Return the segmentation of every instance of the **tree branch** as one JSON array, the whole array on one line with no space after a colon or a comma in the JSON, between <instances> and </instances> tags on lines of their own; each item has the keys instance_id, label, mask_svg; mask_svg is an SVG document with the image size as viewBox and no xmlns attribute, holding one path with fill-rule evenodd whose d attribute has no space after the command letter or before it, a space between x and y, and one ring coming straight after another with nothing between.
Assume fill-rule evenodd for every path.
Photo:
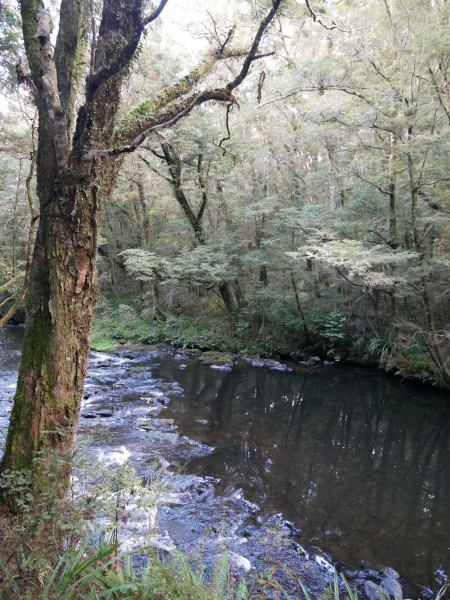
<instances>
[{"instance_id":1,"label":"tree branch","mask_svg":"<svg viewBox=\"0 0 450 600\"><path fill-rule=\"evenodd\" d=\"M64 109L69 127L72 119L73 105L72 98L74 97L73 78L75 68L75 60L81 61L80 53L78 46L82 17L86 10L82 10L82 3L76 0L62 0L60 10L60 17L58 34L55 47L55 63L58 77L57 81L61 105ZM85 35L82 39L88 39Z\"/></svg>"},{"instance_id":2,"label":"tree branch","mask_svg":"<svg viewBox=\"0 0 450 600\"><path fill-rule=\"evenodd\" d=\"M142 156L140 156L141 160L150 168L150 170L173 186L175 183L173 179L168 177L153 167L149 161ZM162 156L152 151L153 154L159 158L163 160L165 160L164 156Z\"/></svg>"},{"instance_id":3,"label":"tree branch","mask_svg":"<svg viewBox=\"0 0 450 600\"><path fill-rule=\"evenodd\" d=\"M297 94L307 92L319 92L319 87L311 87L309 88L302 88L296 89L291 91L287 94L278 98L271 100L263 104L257 108L262 108L266 106L289 98ZM320 92L321 91L339 91L359 98L366 102L367 104L371 104L371 101L366 98L361 94L343 87L330 85L325 87L320 88Z\"/></svg>"},{"instance_id":4,"label":"tree branch","mask_svg":"<svg viewBox=\"0 0 450 600\"><path fill-rule=\"evenodd\" d=\"M172 110L167 113L160 115L156 122L147 129L141 133L128 145L108 150L94 150L86 152L83 156L83 159L88 160L101 156L114 156L135 151L145 140L152 133L174 125L182 118L191 112L194 107L210 100L226 101L236 103L235 98L222 89L205 91L187 99L185 106L179 108L176 113Z\"/></svg>"},{"instance_id":5,"label":"tree branch","mask_svg":"<svg viewBox=\"0 0 450 600\"><path fill-rule=\"evenodd\" d=\"M161 1L159 5L148 17L144 18L142 22L142 26L144 27L153 21L159 16L166 5L168 1L169 0L161 0Z\"/></svg>"},{"instance_id":6,"label":"tree branch","mask_svg":"<svg viewBox=\"0 0 450 600\"><path fill-rule=\"evenodd\" d=\"M364 178L356 171L355 174L357 178L366 183L376 188L377 190L386 195L389 195L390 193L389 191L385 190L376 184L371 181Z\"/></svg>"},{"instance_id":7,"label":"tree branch","mask_svg":"<svg viewBox=\"0 0 450 600\"><path fill-rule=\"evenodd\" d=\"M22 272L21 272L7 282L0 286L0 294L1 294L7 290L19 281L26 276L26 270Z\"/></svg>"},{"instance_id":8,"label":"tree branch","mask_svg":"<svg viewBox=\"0 0 450 600\"><path fill-rule=\"evenodd\" d=\"M265 19L261 22L256 33L250 49L245 54L245 58L240 72L225 88L208 90L186 99L182 99L179 104L171 107L170 104L173 100L180 99L192 89L197 82L210 72L217 60L241 56L245 53L241 50L218 51L212 54L200 65L179 82L161 93L153 100L146 100L124 117L115 137L116 142L128 142L121 146L108 150L94 150L86 152L82 158L89 160L97 156L114 156L135 151L151 133L173 125L192 111L194 107L210 100L237 104L236 100L231 93L246 77L253 61L269 54L257 54L260 42L267 28L273 19L283 0L272 0L272 7ZM167 111L160 116L157 112L167 106Z\"/></svg>"},{"instance_id":9,"label":"tree branch","mask_svg":"<svg viewBox=\"0 0 450 600\"><path fill-rule=\"evenodd\" d=\"M235 78L235 79L226 85L226 91L230 92L240 85L247 76L253 61L260 57L257 54L260 43L264 33L272 21L280 6L283 0L272 0L272 7L265 19L260 24L249 51L245 59L240 72Z\"/></svg>"},{"instance_id":10,"label":"tree branch","mask_svg":"<svg viewBox=\"0 0 450 600\"><path fill-rule=\"evenodd\" d=\"M322 20L317 17L317 15L312 9L310 5L309 0L305 0L305 3L308 10L314 22L316 22L326 29L328 30L332 30L337 29L345 33L348 33L348 31L341 29L334 20L329 17L325 15L320 15L323 17L327 18L332 24L332 26L327 26Z\"/></svg>"},{"instance_id":11,"label":"tree branch","mask_svg":"<svg viewBox=\"0 0 450 600\"><path fill-rule=\"evenodd\" d=\"M115 5L116 0L105 0L103 4L103 13L99 33L95 56L94 72L89 74L86 80L86 98L92 97L100 85L127 67L135 54L143 32L143 26L141 16L141 0L129 0L120 10L122 22L110 18L118 11ZM124 45L118 43L119 38L126 40Z\"/></svg>"},{"instance_id":12,"label":"tree branch","mask_svg":"<svg viewBox=\"0 0 450 600\"><path fill-rule=\"evenodd\" d=\"M158 112L167 107L170 103L180 99L188 94L194 87L198 83L210 73L218 60L241 57L245 55L247 51L240 49L223 52L213 52L204 60L184 77L174 84L162 91L153 98L146 99L126 113L117 126L117 131L115 135L115 139L116 143L129 143L143 131L151 127L155 122Z\"/></svg>"},{"instance_id":13,"label":"tree branch","mask_svg":"<svg viewBox=\"0 0 450 600\"><path fill-rule=\"evenodd\" d=\"M49 13L44 10L38 10L36 14L37 25L36 28L36 35L39 40L42 75L41 79L42 83L42 90L47 109L55 155L58 172L59 177L63 178L66 168L69 151L67 127L66 121L65 112L60 102L58 88L56 66L52 46L50 42L50 37L53 26Z\"/></svg>"}]
</instances>

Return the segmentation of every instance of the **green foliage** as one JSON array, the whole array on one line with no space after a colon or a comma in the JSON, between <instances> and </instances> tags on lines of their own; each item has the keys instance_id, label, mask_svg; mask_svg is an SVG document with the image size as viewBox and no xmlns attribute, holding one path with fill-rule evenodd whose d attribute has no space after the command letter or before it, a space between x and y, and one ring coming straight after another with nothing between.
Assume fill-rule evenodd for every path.
<instances>
[{"instance_id":1,"label":"green foliage","mask_svg":"<svg viewBox=\"0 0 450 600\"><path fill-rule=\"evenodd\" d=\"M62 598L69 600L81 599L108 598L118 600L132 599L149 600L242 600L249 596L244 582L235 587L231 585L228 573L228 557L226 553L220 558L209 582L193 569L183 554L176 551L169 560L163 561L152 553L148 553L148 566L137 574L132 561L133 555L142 553L145 548L117 554L118 547L108 538L102 539L98 542L91 538L79 546L66 552L44 582L42 591L34 597L39 600L54 600Z\"/></svg>"},{"instance_id":2,"label":"green foliage","mask_svg":"<svg viewBox=\"0 0 450 600\"><path fill-rule=\"evenodd\" d=\"M122 301L115 301L110 303L103 303L98 306L95 315L91 345L93 349L100 351L106 350L125 342L136 342L146 335L146 333L151 325L150 321L137 313L136 309Z\"/></svg>"},{"instance_id":3,"label":"green foliage","mask_svg":"<svg viewBox=\"0 0 450 600\"><path fill-rule=\"evenodd\" d=\"M188 317L184 316L176 317L171 316L164 323L156 322L148 328L146 335L141 338L140 341L152 344L159 342L167 343L177 347L192 347L204 350L216 350L220 351L233 350L237 350L242 342L238 337L234 335L229 323L222 318L217 318L210 315L206 316Z\"/></svg>"},{"instance_id":4,"label":"green foliage","mask_svg":"<svg viewBox=\"0 0 450 600\"><path fill-rule=\"evenodd\" d=\"M319 311L315 311L310 318L309 323L309 327L315 338L315 343L321 345L323 349L323 353L331 357L336 361L339 361L345 351L347 334L347 319L344 317L339 309L335 307L330 310L323 312Z\"/></svg>"},{"instance_id":5,"label":"green foliage","mask_svg":"<svg viewBox=\"0 0 450 600\"><path fill-rule=\"evenodd\" d=\"M20 27L21 24L20 17L15 7L13 8L9 2L2 2L0 5L0 55L1 59L0 78L0 84L2 87L6 85L13 87L16 78L15 67L20 51L21 44Z\"/></svg>"},{"instance_id":6,"label":"green foliage","mask_svg":"<svg viewBox=\"0 0 450 600\"><path fill-rule=\"evenodd\" d=\"M381 366L386 366L389 356L394 354L396 350L396 341L394 332L390 331L385 335L381 337L377 337L370 339L368 346L368 352L369 356L379 359Z\"/></svg>"},{"instance_id":7,"label":"green foliage","mask_svg":"<svg viewBox=\"0 0 450 600\"><path fill-rule=\"evenodd\" d=\"M396 363L397 373L405 377L412 379L418 379L434 385L443 385L441 375L438 371L435 364L431 360L427 349L425 345L414 339L402 345L396 356Z\"/></svg>"},{"instance_id":8,"label":"green foliage","mask_svg":"<svg viewBox=\"0 0 450 600\"><path fill-rule=\"evenodd\" d=\"M167 497L166 473L160 465L150 465L146 486L128 464L113 466L98 461L80 452L76 452L73 459L74 473L70 489L60 489L60 482L67 479L61 472L67 469L67 461L53 451L38 452L33 467L33 472L3 471L0 486L3 499L7 501L11 512L8 516L0 515L0 532L8 550L6 563L3 559L3 570L11 587L20 590L19 598L24 598L23 587L36 584L43 587L42 595L31 593L30 597L45 598L83 598L82 591L87 580L82 572L91 573L99 554L110 555L118 546L118 540L126 536L129 540L134 535L142 536L142 530L148 531L151 511ZM92 528L94 522L102 522L102 530ZM61 557L61 550L70 546L72 550ZM102 545L95 548L94 539L103 539ZM92 561L89 557L93 553L98 556ZM45 586L43 582L48 573L49 577ZM108 548L106 554L104 548L105 542ZM0 547L0 563L3 557Z\"/></svg>"}]
</instances>

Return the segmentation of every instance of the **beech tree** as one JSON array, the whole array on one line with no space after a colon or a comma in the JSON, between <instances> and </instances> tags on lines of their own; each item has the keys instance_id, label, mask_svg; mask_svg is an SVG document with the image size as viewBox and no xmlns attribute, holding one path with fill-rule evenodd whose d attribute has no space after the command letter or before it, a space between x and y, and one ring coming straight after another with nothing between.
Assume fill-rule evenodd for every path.
<instances>
[{"instance_id":1,"label":"beech tree","mask_svg":"<svg viewBox=\"0 0 450 600\"><path fill-rule=\"evenodd\" d=\"M29 276L26 306L27 320L16 394L1 469L33 469L33 457L37 451L48 449L63 453L71 448L78 419L90 345L91 321L98 288L96 270L97 240L102 205L112 189L123 156L135 150L151 133L174 124L202 103L212 100L236 104L233 92L246 77L253 62L262 56L258 50L262 37L284 0L272 0L248 49L233 48L233 29L217 39L217 45L199 65L176 83L142 102L118 120L122 88L146 28L159 17L168 0L161 0L156 8L143 0L104 0L98 33L88 0L62 0L59 11L59 26L55 47L51 44L52 18L40 0L20 0L23 36L29 71L22 65L18 72L20 82L28 86L38 111L38 144L36 156L37 186L40 208L40 218ZM237 74L224 86L198 90L198 86L212 70L217 61L238 58L241 62ZM90 54L88 73L83 73L85 57ZM76 115L76 99L82 91L82 103Z\"/></svg>"}]
</instances>

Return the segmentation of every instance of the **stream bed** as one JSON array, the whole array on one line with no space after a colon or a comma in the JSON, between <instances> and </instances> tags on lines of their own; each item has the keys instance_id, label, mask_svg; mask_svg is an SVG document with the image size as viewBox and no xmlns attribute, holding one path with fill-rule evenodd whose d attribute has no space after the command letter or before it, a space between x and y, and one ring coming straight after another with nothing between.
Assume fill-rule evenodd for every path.
<instances>
[{"instance_id":1,"label":"stream bed","mask_svg":"<svg viewBox=\"0 0 450 600\"><path fill-rule=\"evenodd\" d=\"M286 565L282 570L298 575L313 593L319 592L332 577L332 563L343 565L360 588L368 577L377 583L376 571L388 566L399 572L405 595L411 598L428 597L447 581L450 573L450 405L445 395L425 386L411 385L372 370L346 367L306 367L291 365L291 373L239 363L228 371L202 366L195 356L162 348L139 347L91 354L78 435L81 445L94 455L118 462L128 460L143 478L156 460L171 467L171 488L176 500L160 509L157 520L161 548L177 547L190 553L201 552L206 562L227 547L232 568L255 573L276 562ZM22 329L10 327L0 330L0 446L6 431L20 355Z\"/></svg>"}]
</instances>

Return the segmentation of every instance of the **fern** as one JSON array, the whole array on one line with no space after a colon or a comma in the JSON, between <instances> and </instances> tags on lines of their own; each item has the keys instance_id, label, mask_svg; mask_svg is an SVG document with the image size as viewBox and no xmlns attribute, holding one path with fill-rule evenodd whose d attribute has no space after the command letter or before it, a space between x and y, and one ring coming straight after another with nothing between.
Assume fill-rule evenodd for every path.
<instances>
[{"instance_id":1,"label":"fern","mask_svg":"<svg viewBox=\"0 0 450 600\"><path fill-rule=\"evenodd\" d=\"M217 563L212 574L211 583L211 587L215 593L217 597L224 596L228 581L228 573L229 559L228 552L224 552L217 562Z\"/></svg>"}]
</instances>

